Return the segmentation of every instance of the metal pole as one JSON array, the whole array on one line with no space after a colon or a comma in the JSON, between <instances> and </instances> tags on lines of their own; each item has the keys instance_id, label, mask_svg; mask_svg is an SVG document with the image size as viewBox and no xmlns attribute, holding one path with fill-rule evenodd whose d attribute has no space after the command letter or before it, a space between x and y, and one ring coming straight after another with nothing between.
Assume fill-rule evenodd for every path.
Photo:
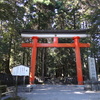
<instances>
[{"instance_id":1,"label":"metal pole","mask_svg":"<svg viewBox=\"0 0 100 100\"><path fill-rule=\"evenodd\" d=\"M16 83L15 87L16 89L15 94L15 98L17 96L18 88L18 76L16 76Z\"/></svg>"}]
</instances>

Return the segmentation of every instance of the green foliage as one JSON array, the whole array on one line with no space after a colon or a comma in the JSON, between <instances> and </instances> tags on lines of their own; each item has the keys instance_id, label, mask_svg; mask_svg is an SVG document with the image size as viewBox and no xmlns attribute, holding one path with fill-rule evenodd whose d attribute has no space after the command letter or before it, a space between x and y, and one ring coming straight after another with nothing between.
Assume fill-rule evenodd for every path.
<instances>
[{"instance_id":1,"label":"green foliage","mask_svg":"<svg viewBox=\"0 0 100 100\"><path fill-rule=\"evenodd\" d=\"M12 15L13 18L14 16L14 15L12 11L12 7L8 4L4 3L0 3L0 19L3 20L10 20Z\"/></svg>"},{"instance_id":2,"label":"green foliage","mask_svg":"<svg viewBox=\"0 0 100 100\"><path fill-rule=\"evenodd\" d=\"M48 5L50 2L50 0L34 0L35 3L40 2L40 3L44 3Z\"/></svg>"}]
</instances>

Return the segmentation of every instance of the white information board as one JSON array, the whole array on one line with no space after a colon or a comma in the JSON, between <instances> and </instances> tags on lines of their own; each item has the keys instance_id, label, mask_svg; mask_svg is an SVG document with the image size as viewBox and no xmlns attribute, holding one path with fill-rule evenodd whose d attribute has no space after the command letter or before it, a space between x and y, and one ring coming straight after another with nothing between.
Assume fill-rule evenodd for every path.
<instances>
[{"instance_id":1,"label":"white information board","mask_svg":"<svg viewBox=\"0 0 100 100\"><path fill-rule=\"evenodd\" d=\"M18 65L20 66L13 67L12 71L12 75L15 76L29 76L29 67L24 66L22 65Z\"/></svg>"},{"instance_id":2,"label":"white information board","mask_svg":"<svg viewBox=\"0 0 100 100\"><path fill-rule=\"evenodd\" d=\"M96 68L95 63L95 59L90 57L88 57L88 61L89 69L89 75L91 80L97 80Z\"/></svg>"}]
</instances>

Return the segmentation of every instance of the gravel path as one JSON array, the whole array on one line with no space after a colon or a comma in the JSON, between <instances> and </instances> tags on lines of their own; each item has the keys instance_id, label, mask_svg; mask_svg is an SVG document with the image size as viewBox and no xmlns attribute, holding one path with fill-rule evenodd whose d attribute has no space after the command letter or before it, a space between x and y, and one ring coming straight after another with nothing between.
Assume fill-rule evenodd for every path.
<instances>
[{"instance_id":1,"label":"gravel path","mask_svg":"<svg viewBox=\"0 0 100 100\"><path fill-rule=\"evenodd\" d=\"M72 85L67 86L69 85L36 85L31 92L19 92L18 95L24 98L26 99L24 100L100 100L100 92L90 91L84 91L84 86Z\"/></svg>"}]
</instances>

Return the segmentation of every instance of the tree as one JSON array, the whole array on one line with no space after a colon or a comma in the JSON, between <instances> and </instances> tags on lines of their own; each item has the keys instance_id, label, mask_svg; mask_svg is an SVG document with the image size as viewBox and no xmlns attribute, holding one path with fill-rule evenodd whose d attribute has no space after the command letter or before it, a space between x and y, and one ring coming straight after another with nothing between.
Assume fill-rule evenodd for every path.
<instances>
[{"instance_id":1,"label":"tree","mask_svg":"<svg viewBox=\"0 0 100 100\"><path fill-rule=\"evenodd\" d=\"M24 11L23 8L22 8L17 5L16 6L16 1L14 2L13 0L13 2L9 0L5 0L2 2L0 2L1 7L0 10L1 14L0 18L1 26L0 24L1 29L0 27L1 31L1 35L3 35L3 38L1 42L1 46L2 46L1 48L0 59L2 59L0 62L0 63L2 67L5 71L6 73L10 73L9 69L11 57L11 52L12 54L14 50L13 48L13 44L15 47L15 41L16 43L19 42L15 40L18 40L19 35L18 33L20 30L22 26L22 20L24 20L20 18L24 15L24 13L23 15ZM20 13L22 13L22 16L21 15Z\"/></svg>"},{"instance_id":2,"label":"tree","mask_svg":"<svg viewBox=\"0 0 100 100\"><path fill-rule=\"evenodd\" d=\"M20 42L31 42L31 39L23 39L21 38L19 33L20 33L22 29L46 30L65 30L82 29L82 22L85 29L86 28L91 28L91 32L90 33L92 38L83 39L80 41L85 42L91 42L91 53L88 52L88 49L81 49L82 51L82 56L84 75L86 75L88 66L87 63L87 57L86 55L90 56L91 55L97 58L100 52L99 51L100 46L98 45L100 44L99 39L99 27L100 23L99 18L100 20L99 11L100 13L99 5L99 1L97 0L93 1L89 0L90 1L84 0L73 0L75 1L69 0L2 0L2 3L0 0L0 14L1 12L0 19L0 35L3 35L4 38L0 40L0 67L3 71L7 66L7 74L9 71L9 67L12 67L19 64L23 64L31 66L30 65L30 59L31 49L21 48L20 44L22 43ZM50 76L52 72L56 77L60 77L63 73L65 77L70 76L75 76L76 73L75 68L76 68L75 61L74 49L70 48L57 48L53 51L49 48L38 48L37 64L36 75L38 76L42 76L42 78L46 76ZM59 39L59 42L64 43L68 42L69 43L73 42L72 39ZM49 41L46 39L39 39L39 42L45 43ZM4 67L1 66L6 66Z\"/></svg>"}]
</instances>

